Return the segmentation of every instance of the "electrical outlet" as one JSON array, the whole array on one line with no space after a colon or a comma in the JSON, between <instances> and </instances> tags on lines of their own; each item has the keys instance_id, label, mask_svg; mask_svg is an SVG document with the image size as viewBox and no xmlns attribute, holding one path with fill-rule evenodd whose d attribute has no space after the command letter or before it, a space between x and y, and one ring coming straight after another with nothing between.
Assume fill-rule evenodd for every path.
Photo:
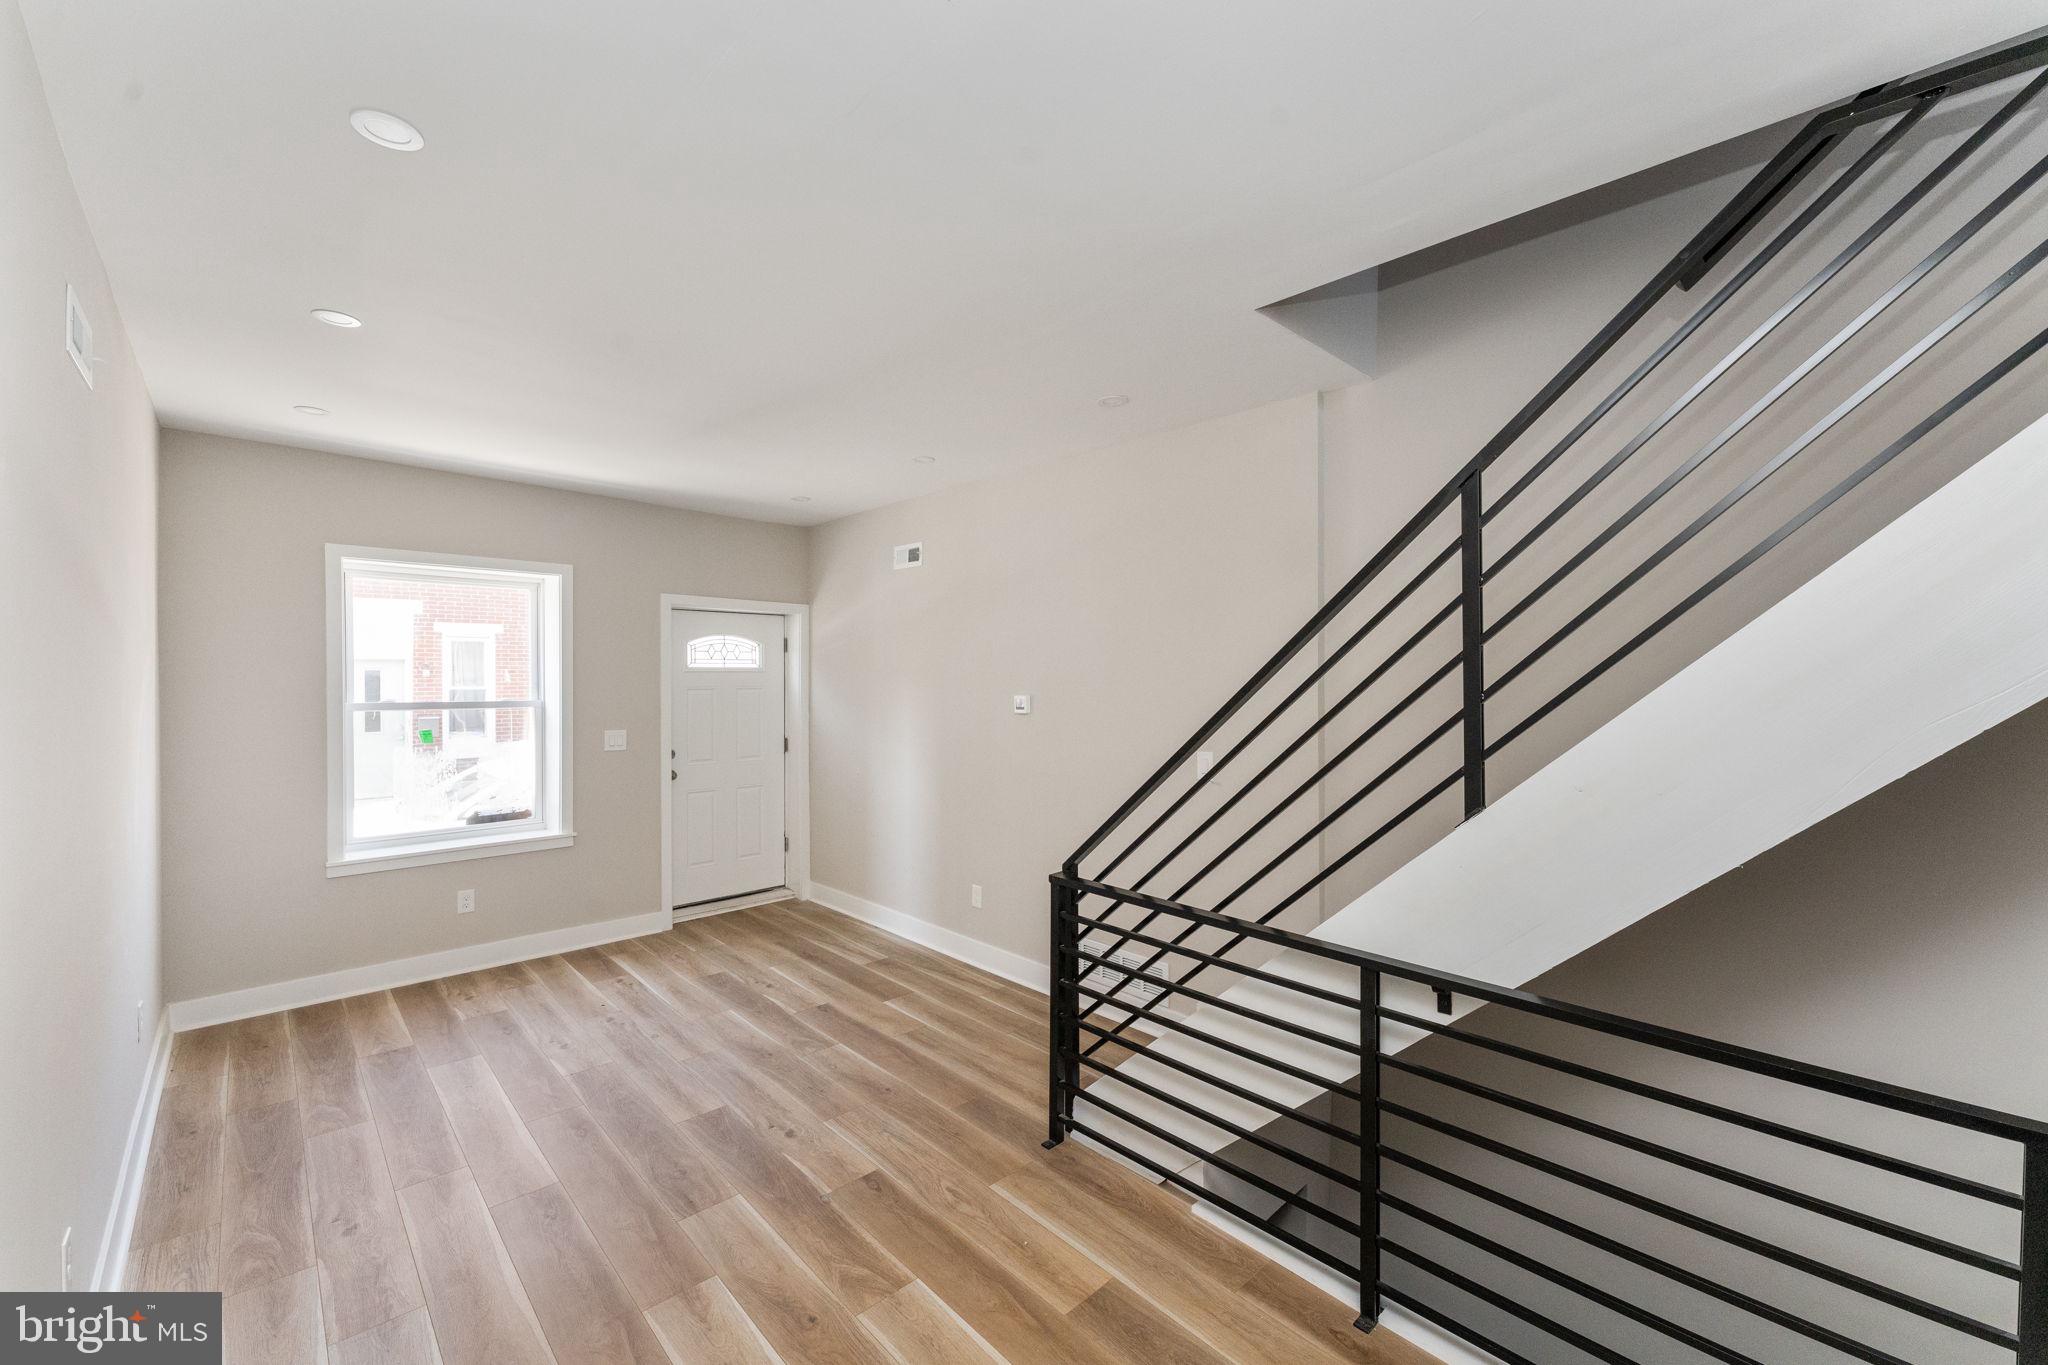
<instances>
[{"instance_id":1,"label":"electrical outlet","mask_svg":"<svg viewBox=\"0 0 2048 1365\"><path fill-rule=\"evenodd\" d=\"M978 909L983 907L983 890L981 884L971 884L971 906Z\"/></svg>"},{"instance_id":2,"label":"electrical outlet","mask_svg":"<svg viewBox=\"0 0 2048 1365\"><path fill-rule=\"evenodd\" d=\"M1028 694L1014 694L1012 702L1013 713L1022 715L1032 713L1032 697Z\"/></svg>"},{"instance_id":3,"label":"electrical outlet","mask_svg":"<svg viewBox=\"0 0 2048 1365\"><path fill-rule=\"evenodd\" d=\"M476 893L474 889L458 890L456 910L457 914L465 914L473 912L476 908Z\"/></svg>"},{"instance_id":4,"label":"electrical outlet","mask_svg":"<svg viewBox=\"0 0 2048 1365\"><path fill-rule=\"evenodd\" d=\"M64 1229L60 1242L60 1289L66 1292L70 1289L73 1272L71 1245L73 1229L68 1226Z\"/></svg>"}]
</instances>

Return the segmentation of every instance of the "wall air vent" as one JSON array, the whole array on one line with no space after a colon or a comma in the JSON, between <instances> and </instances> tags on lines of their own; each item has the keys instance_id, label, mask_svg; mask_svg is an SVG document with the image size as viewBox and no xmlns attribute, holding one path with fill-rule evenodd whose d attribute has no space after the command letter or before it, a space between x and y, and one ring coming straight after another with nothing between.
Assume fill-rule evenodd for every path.
<instances>
[{"instance_id":1,"label":"wall air vent","mask_svg":"<svg viewBox=\"0 0 2048 1365\"><path fill-rule=\"evenodd\" d=\"M924 550L921 542L895 546L893 552L893 568L904 569L921 567L924 561Z\"/></svg>"},{"instance_id":2,"label":"wall air vent","mask_svg":"<svg viewBox=\"0 0 2048 1365\"><path fill-rule=\"evenodd\" d=\"M1099 966L1089 979L1090 986L1104 995L1112 995L1112 1003L1123 1002L1140 1006L1149 1004L1161 995L1164 981L1157 964L1147 971L1140 972L1150 955L1150 950L1140 946L1125 946L1108 954L1105 960L1124 970L1115 972L1108 966ZM1126 981L1132 982L1120 990L1116 988Z\"/></svg>"}]
</instances>

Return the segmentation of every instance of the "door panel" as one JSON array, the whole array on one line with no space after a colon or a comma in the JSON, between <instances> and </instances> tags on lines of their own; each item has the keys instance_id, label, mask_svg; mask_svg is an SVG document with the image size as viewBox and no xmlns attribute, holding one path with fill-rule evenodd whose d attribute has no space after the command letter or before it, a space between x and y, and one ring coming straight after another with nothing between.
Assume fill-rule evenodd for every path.
<instances>
[{"instance_id":1,"label":"door panel","mask_svg":"<svg viewBox=\"0 0 2048 1365\"><path fill-rule=\"evenodd\" d=\"M671 767L674 900L679 907L782 886L785 879L785 619L779 616L705 611L676 611L672 623L672 708L675 754Z\"/></svg>"}]
</instances>

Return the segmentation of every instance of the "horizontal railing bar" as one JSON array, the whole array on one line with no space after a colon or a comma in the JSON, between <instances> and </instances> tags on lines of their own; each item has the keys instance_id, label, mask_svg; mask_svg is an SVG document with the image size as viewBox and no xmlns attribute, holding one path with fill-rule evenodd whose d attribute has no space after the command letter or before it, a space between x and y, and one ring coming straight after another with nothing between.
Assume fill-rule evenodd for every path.
<instances>
[{"instance_id":1,"label":"horizontal railing bar","mask_svg":"<svg viewBox=\"0 0 2048 1365\"><path fill-rule=\"evenodd\" d=\"M1650 1328L1701 1353L1733 1365L1763 1365L1758 1361L1574 1276L1396 1196L1382 1192L1380 1199L1383 1206L1448 1234L1516 1268L1570 1291L1594 1304Z\"/></svg>"},{"instance_id":2,"label":"horizontal railing bar","mask_svg":"<svg viewBox=\"0 0 2048 1365\"><path fill-rule=\"evenodd\" d=\"M1543 1262L1390 1193L1382 1192L1379 1197L1382 1206L1446 1233L1514 1267L1563 1288L1603 1308L1648 1327L1699 1352L1732 1365L1763 1365L1757 1360Z\"/></svg>"},{"instance_id":3,"label":"horizontal railing bar","mask_svg":"<svg viewBox=\"0 0 2048 1365\"><path fill-rule=\"evenodd\" d=\"M1358 1001L1338 993L1234 962L1217 955L1134 931L1128 931L1131 940L1162 948L1171 953L1201 960L1227 962L1233 972L1251 979L1263 981L1313 997L1354 1009L1358 1007ZM1083 927L1101 929L1107 932L1118 932L1115 926L1109 922L1080 915L1070 911L1070 917Z\"/></svg>"},{"instance_id":4,"label":"horizontal railing bar","mask_svg":"<svg viewBox=\"0 0 2048 1365\"><path fill-rule=\"evenodd\" d=\"M1487 629L1489 637L1505 628L1575 572L1797 386L1936 269L2048 173L2048 158L2043 156L1851 320L1607 526L1522 597ZM2004 278L1936 330L1795 441L1767 467L1774 470L1823 435L1864 400L2012 282ZM1655 556L1503 675L1489 688L1489 697L1615 597L1661 559ZM1691 539L1690 532L1667 544L1667 552ZM1765 327L1774 327L1779 318L1775 314ZM1788 309L1805 300L1799 295ZM1765 334L1761 327L1752 339Z\"/></svg>"},{"instance_id":5,"label":"horizontal railing bar","mask_svg":"<svg viewBox=\"0 0 2048 1365\"><path fill-rule=\"evenodd\" d=\"M1358 1223L1318 1204L1301 1193L1292 1191L1129 1111L1096 1093L1084 1093L1084 1097L1090 1105L1167 1143L1303 1213L1324 1222L1351 1237L1359 1236L1360 1227Z\"/></svg>"},{"instance_id":6,"label":"horizontal railing bar","mask_svg":"<svg viewBox=\"0 0 2048 1365\"><path fill-rule=\"evenodd\" d=\"M1442 794L1461 779L1463 772L1462 768L1454 771L1390 818L1346 853L1326 863L1322 871L1263 912L1257 921L1263 924L1282 913L1323 880L1332 875ZM1355 796L1338 807L1297 843L1288 856L1344 813L1360 798ZM1415 748L1399 762L1404 764L1448 731L1449 724ZM1219 948L1219 954L1232 950L1244 940L1242 935ZM1162 1000L1176 993L1177 982L1168 984L1157 998ZM1205 962L1192 969L1182 981L1190 979L1211 964ZM1257 875L1263 876L1270 866Z\"/></svg>"},{"instance_id":7,"label":"horizontal railing bar","mask_svg":"<svg viewBox=\"0 0 2048 1365\"><path fill-rule=\"evenodd\" d=\"M1257 1050L1231 1041L1162 1013L1151 1007L1122 1000L1112 1000L1106 995L1092 990L1086 992L1090 998L1125 1010L1132 1018L1141 1018L1278 1073L1355 1102L1363 1099L1357 1088L1337 1083L1306 1069L1262 1055ZM1071 980L1063 978L1061 985L1072 985Z\"/></svg>"},{"instance_id":8,"label":"horizontal railing bar","mask_svg":"<svg viewBox=\"0 0 2048 1365\"><path fill-rule=\"evenodd\" d=\"M1254 1021L1260 1024L1341 1052L1349 1053L1357 1048L1357 1039L1344 1040L1332 1035L1249 1007L1223 997L1184 986L1179 993L1199 1002ZM1123 970L1120 964L1111 963L1090 953L1080 951L1077 955L1085 962L1093 962L1115 971ZM1081 986L1078 979L1067 983L1085 991L1092 998L1108 1001L1107 997Z\"/></svg>"},{"instance_id":9,"label":"horizontal railing bar","mask_svg":"<svg viewBox=\"0 0 2048 1365\"><path fill-rule=\"evenodd\" d=\"M1064 1058L1088 1067L1117 1084L1128 1086L1159 1101L1172 1105L1207 1125L1213 1126L1264 1149L1346 1189L1362 1193L1364 1188L1360 1181L1322 1162L1267 1138L1262 1134L1219 1116L1186 1099L1132 1076L1121 1074L1119 1068L1069 1051ZM1090 1088L1082 1087L1077 1093L1086 1097Z\"/></svg>"},{"instance_id":10,"label":"horizontal railing bar","mask_svg":"<svg viewBox=\"0 0 2048 1365\"><path fill-rule=\"evenodd\" d=\"M1510 1314L1586 1354L1612 1365L1637 1365L1641 1363L1455 1270L1383 1236L1379 1240L1380 1247L1446 1284L1480 1301Z\"/></svg>"},{"instance_id":11,"label":"horizontal railing bar","mask_svg":"<svg viewBox=\"0 0 2048 1365\"><path fill-rule=\"evenodd\" d=\"M1951 1329L2010 1349L2018 1340L2012 1334L1946 1308L1751 1235L1555 1161L1529 1153L1504 1142L1391 1101L1381 1101L1381 1111L1450 1136L1475 1147L1712 1238Z\"/></svg>"},{"instance_id":12,"label":"horizontal railing bar","mask_svg":"<svg viewBox=\"0 0 2048 1365\"><path fill-rule=\"evenodd\" d=\"M1772 1324L1807 1337L1872 1365L1911 1365L1905 1361L1625 1243L1430 1162L1382 1144L1379 1156L1486 1202L1697 1292L1742 1310Z\"/></svg>"},{"instance_id":13,"label":"horizontal railing bar","mask_svg":"<svg viewBox=\"0 0 2048 1365\"><path fill-rule=\"evenodd\" d=\"M1212 1075L1190 1064L1159 1052L1148 1045L1117 1037L1086 1020L1076 1020L1076 1026L1105 1040L1113 1039L1121 1046L1132 1052L1187 1075L1202 1083L1271 1111L1280 1117L1288 1119L1355 1146L1363 1146L1359 1136L1325 1120L1298 1113L1274 1100L1237 1084Z\"/></svg>"},{"instance_id":14,"label":"horizontal railing bar","mask_svg":"<svg viewBox=\"0 0 2048 1365\"><path fill-rule=\"evenodd\" d=\"M1072 871L1167 781L1186 762L1299 652L1351 603L1363 588L1414 542L1425 528L1458 500L1459 480L1455 479L1438 492L1289 639L1204 725L1154 772L1151 777L1069 856L1063 867Z\"/></svg>"},{"instance_id":15,"label":"horizontal railing bar","mask_svg":"<svg viewBox=\"0 0 2048 1365\"><path fill-rule=\"evenodd\" d=\"M1461 721L1461 715L1455 713L1413 745L1356 792L1332 810L1217 902L1219 912L1234 903L1275 870L1290 860L1331 825L1406 769L1408 765L1451 732ZM1303 894L1309 888L1301 888L1286 899L1265 911L1260 917L1260 923L1270 920ZM1413 812L1412 806L1374 834L1375 839ZM1448 675L1448 667L1429 679L1419 691L1425 690ZM1225 854L1231 852L1257 831L1260 825L1239 838ZM1360 740L1347 747L1346 754L1323 766L1325 772L1368 736L1361 736ZM1313 780L1303 783L1289 799L1290 802L1313 785ZM1138 972L1146 971L1158 961L1156 957L1140 965ZM1134 904L1140 903L1131 897L1117 896L1111 898ZM1206 873L1206 869L1185 885L1191 886ZM1374 732L1392 718L1387 717L1375 726Z\"/></svg>"},{"instance_id":16,"label":"horizontal railing bar","mask_svg":"<svg viewBox=\"0 0 2048 1365\"><path fill-rule=\"evenodd\" d=\"M1398 1305L1483 1351L1508 1365L1539 1365L1535 1361L1477 1330L1468 1326L1396 1285L1382 1280L1375 1287L1381 1297Z\"/></svg>"},{"instance_id":17,"label":"horizontal railing bar","mask_svg":"<svg viewBox=\"0 0 2048 1365\"><path fill-rule=\"evenodd\" d=\"M1490 698L1633 587L1856 410L1872 396L1950 336L2048 256L2048 241L2044 241L1875 375L1751 475L1727 493L1502 674L1487 691ZM2048 174L2048 157L2044 157L2029 174ZM1609 532L1595 538L1603 543Z\"/></svg>"},{"instance_id":18,"label":"horizontal railing bar","mask_svg":"<svg viewBox=\"0 0 2048 1365\"><path fill-rule=\"evenodd\" d=\"M2020 1267L2015 1263L1790 1188L1687 1153L1425 1065L1383 1055L1381 1065L1564 1127L1759 1195L1953 1261L2016 1281L2020 1278Z\"/></svg>"},{"instance_id":19,"label":"horizontal railing bar","mask_svg":"<svg viewBox=\"0 0 2048 1365\"><path fill-rule=\"evenodd\" d=\"M1171 892L1171 899L1180 899L1259 834L1304 795L1312 791L1362 747L1375 738L1459 666L1461 656L1453 655L1309 776ZM1457 609L1460 599L1455 599L1367 677L1329 709L1224 804L1133 883L1133 889L1141 889L1231 809L1237 799L1253 790L1391 668L1416 644L1439 626ZM1400 770L1397 763L1379 781ZM1148 925L1153 917L1147 915L1137 927Z\"/></svg>"},{"instance_id":20,"label":"horizontal railing bar","mask_svg":"<svg viewBox=\"0 0 2048 1365\"><path fill-rule=\"evenodd\" d=\"M1220 773L1344 658L1456 553L1459 542L1454 539L1318 665L1223 755L1207 772L1202 774L1122 851L1095 875L1106 881L1119 866L1192 798L1216 780ZM1264 771L1244 786L1224 807L1210 817L1212 821L1264 778ZM1428 628L1424 628L1395 654L1403 654ZM1312 730L1296 741L1296 746L1316 731ZM1151 873L1134 883L1141 888ZM1455 597L1444 615L1457 607ZM1391 666L1391 658L1381 669Z\"/></svg>"},{"instance_id":21,"label":"horizontal railing bar","mask_svg":"<svg viewBox=\"0 0 2048 1365\"><path fill-rule=\"evenodd\" d=\"M1568 449L1750 281L1799 237L1915 125L1937 97L1930 97L1917 104L1850 166L1840 173L1777 234L1658 347L1617 388L1497 499L1484 515L1488 523L1566 453ZM1650 439L1761 336L1756 335L1733 355L1711 369L1708 375L1629 442L1591 480L1585 482L1486 569L1488 581L1596 487L1603 478ZM1775 317L1767 326L1774 327L1781 318Z\"/></svg>"},{"instance_id":22,"label":"horizontal railing bar","mask_svg":"<svg viewBox=\"0 0 2048 1365\"><path fill-rule=\"evenodd\" d=\"M2013 1140L2048 1137L2048 1123L1797 1061L1534 994L1367 953L1344 945L1056 873L1050 881L1087 894L1118 896L1202 924L1305 953L1371 969L1407 981L1569 1023L1908 1114ZM2048 331L2028 343L2033 351L2048 343Z\"/></svg>"},{"instance_id":23,"label":"horizontal railing bar","mask_svg":"<svg viewBox=\"0 0 2048 1365\"><path fill-rule=\"evenodd\" d=\"M1377 1011L1383 1019L1603 1085L1664 1104L1917 1181L2016 1210L2024 1205L2016 1193L1805 1131L1593 1067L1552 1056L1389 1007Z\"/></svg>"},{"instance_id":24,"label":"horizontal railing bar","mask_svg":"<svg viewBox=\"0 0 2048 1365\"><path fill-rule=\"evenodd\" d=\"M1359 1269L1311 1242L1251 1212L1193 1180L1138 1152L1080 1119L1069 1119L1066 1127L1156 1175L1162 1180L1187 1191L1200 1201L1217 1207L1342 1275L1355 1278Z\"/></svg>"},{"instance_id":25,"label":"horizontal railing bar","mask_svg":"<svg viewBox=\"0 0 2048 1365\"><path fill-rule=\"evenodd\" d=\"M2038 334L1807 508L1717 574L1488 746L1488 757L1509 744L1730 581L1958 411L2037 353L2048 340L2048 332Z\"/></svg>"}]
</instances>

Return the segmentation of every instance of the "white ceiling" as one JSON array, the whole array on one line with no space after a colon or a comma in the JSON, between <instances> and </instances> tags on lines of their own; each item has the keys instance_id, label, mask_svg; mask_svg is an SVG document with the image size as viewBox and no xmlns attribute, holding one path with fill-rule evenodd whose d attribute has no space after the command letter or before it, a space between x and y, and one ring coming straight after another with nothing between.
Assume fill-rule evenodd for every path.
<instances>
[{"instance_id":1,"label":"white ceiling","mask_svg":"<svg viewBox=\"0 0 2048 1365\"><path fill-rule=\"evenodd\" d=\"M350 0L21 0L69 161L163 422L787 521L814 522L1042 459L1354 379L1352 372L1254 310L1323 282L2038 25L2039 0L1495 0L609 0ZM424 130L424 152L380 151L348 127L359 106L392 109ZM360 314L362 330L338 331L308 317L315 306Z\"/></svg>"}]
</instances>

